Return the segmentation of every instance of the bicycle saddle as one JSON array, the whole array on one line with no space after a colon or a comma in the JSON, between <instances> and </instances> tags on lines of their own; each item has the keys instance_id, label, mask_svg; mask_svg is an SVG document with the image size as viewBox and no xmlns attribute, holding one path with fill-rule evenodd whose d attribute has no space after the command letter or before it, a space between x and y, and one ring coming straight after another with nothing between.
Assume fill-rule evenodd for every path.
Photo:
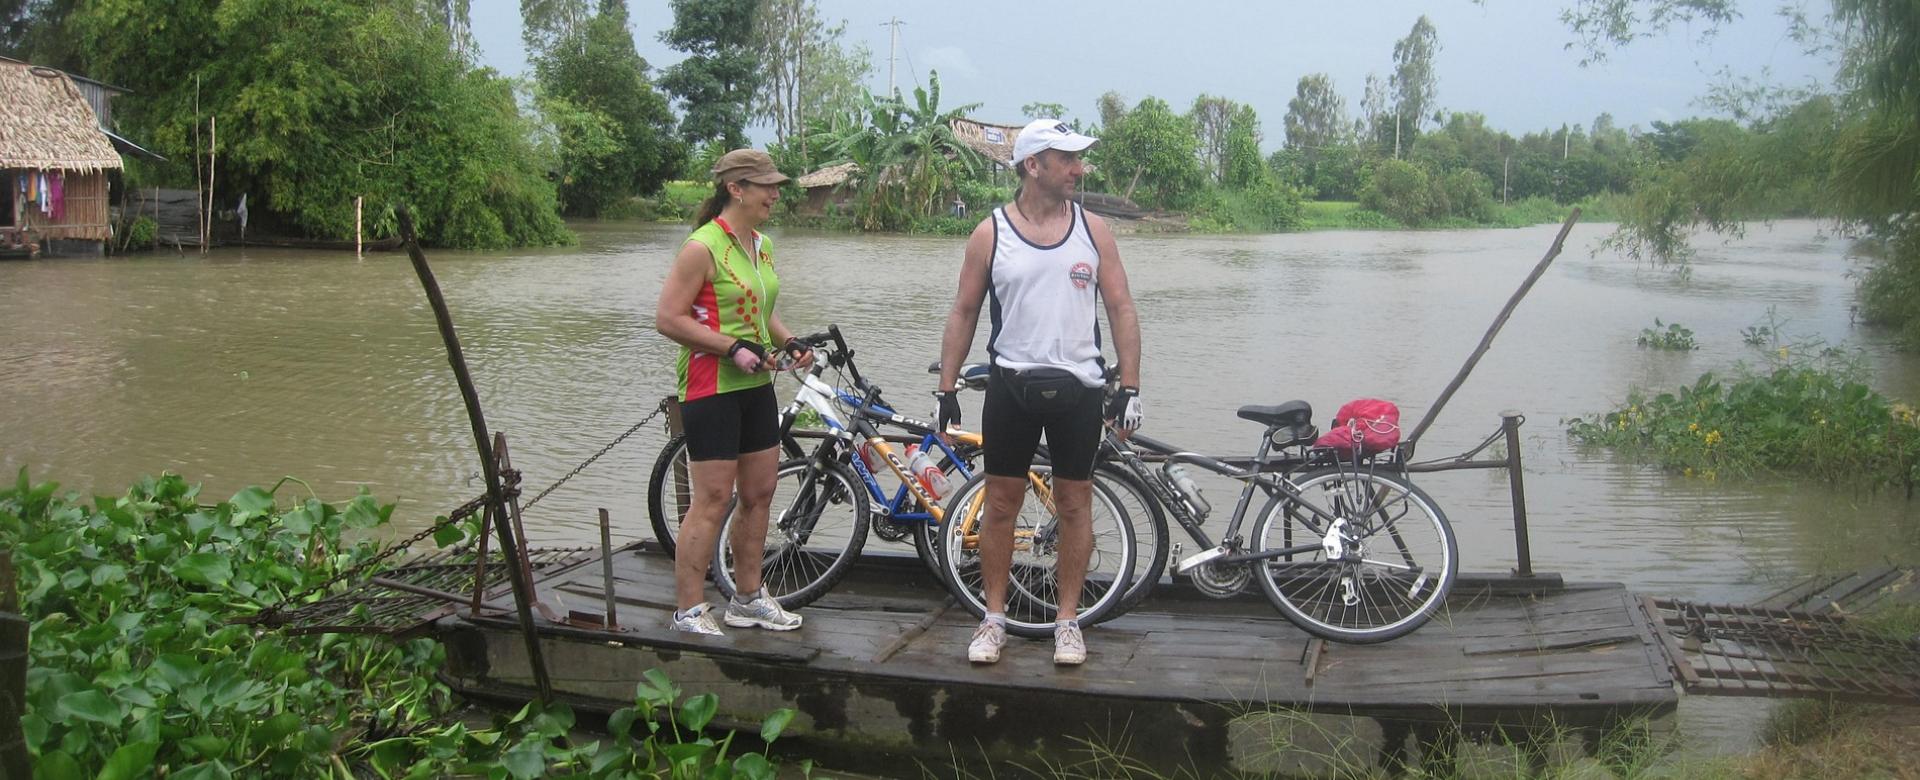
<instances>
[{"instance_id":1,"label":"bicycle saddle","mask_svg":"<svg viewBox=\"0 0 1920 780\"><path fill-rule=\"evenodd\" d=\"M1241 418L1276 427L1293 426L1310 423L1312 412L1311 404L1302 400L1295 400L1278 405L1250 405L1239 407L1237 414Z\"/></svg>"},{"instance_id":2,"label":"bicycle saddle","mask_svg":"<svg viewBox=\"0 0 1920 780\"><path fill-rule=\"evenodd\" d=\"M960 369L959 378L962 386L974 389L980 389L984 387L991 370L990 365L985 363L963 363ZM932 374L940 374L942 365L941 361L935 361L928 367L928 372Z\"/></svg>"}]
</instances>

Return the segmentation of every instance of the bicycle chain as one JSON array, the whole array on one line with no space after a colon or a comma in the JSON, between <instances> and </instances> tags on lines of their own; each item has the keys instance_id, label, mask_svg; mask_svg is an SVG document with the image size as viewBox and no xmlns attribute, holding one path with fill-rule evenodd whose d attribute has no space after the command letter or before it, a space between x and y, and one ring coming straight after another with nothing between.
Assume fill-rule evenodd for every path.
<instances>
[{"instance_id":1,"label":"bicycle chain","mask_svg":"<svg viewBox=\"0 0 1920 780\"><path fill-rule=\"evenodd\" d=\"M490 496L483 494L454 509L444 520L432 524L410 537L383 550L367 560L340 572L321 583L289 596L266 608L247 622L270 620L288 606L329 589L343 580L356 576L443 529L467 518L484 507ZM641 429L654 421L666 408L664 401L650 415L621 434L604 447L537 494L522 507L523 512L530 509L548 495L584 470ZM502 471L503 499L510 500L521 495L518 486L522 475L518 470L509 469Z\"/></svg>"}]
</instances>

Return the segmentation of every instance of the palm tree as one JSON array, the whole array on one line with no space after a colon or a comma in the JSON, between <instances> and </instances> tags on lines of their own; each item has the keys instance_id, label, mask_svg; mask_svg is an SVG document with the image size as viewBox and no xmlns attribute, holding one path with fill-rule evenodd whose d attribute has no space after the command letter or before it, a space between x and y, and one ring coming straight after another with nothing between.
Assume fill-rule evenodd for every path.
<instances>
[{"instance_id":1,"label":"palm tree","mask_svg":"<svg viewBox=\"0 0 1920 780\"><path fill-rule=\"evenodd\" d=\"M825 120L809 129L810 140L834 159L832 164L856 162L856 221L864 229L899 229L909 226L914 218L935 214L952 198L957 176L975 176L987 165L982 155L959 141L952 128L952 121L979 107L977 102L942 112L939 107L939 81L934 71L926 88L915 88L911 104L897 93L890 96L867 95L854 122Z\"/></svg>"}]
</instances>

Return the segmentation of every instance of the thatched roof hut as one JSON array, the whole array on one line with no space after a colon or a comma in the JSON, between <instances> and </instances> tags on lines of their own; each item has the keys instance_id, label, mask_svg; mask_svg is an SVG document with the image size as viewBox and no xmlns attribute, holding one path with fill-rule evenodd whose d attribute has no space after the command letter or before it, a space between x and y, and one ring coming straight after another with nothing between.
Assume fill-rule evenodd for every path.
<instances>
[{"instance_id":1,"label":"thatched roof hut","mask_svg":"<svg viewBox=\"0 0 1920 780\"><path fill-rule=\"evenodd\" d=\"M821 187L834 187L843 183L859 170L860 166L854 162L847 162L838 165L828 166L801 176L796 181L797 186L805 190L810 190Z\"/></svg>"},{"instance_id":2,"label":"thatched roof hut","mask_svg":"<svg viewBox=\"0 0 1920 780\"><path fill-rule=\"evenodd\" d=\"M951 121L951 128L959 141L1000 166L1010 168L1015 140L1023 126L994 124L963 118L957 118Z\"/></svg>"},{"instance_id":3,"label":"thatched roof hut","mask_svg":"<svg viewBox=\"0 0 1920 780\"><path fill-rule=\"evenodd\" d=\"M94 110L68 75L54 69L0 61L0 93L10 97L0 109L0 168L54 170L82 173L122 168L122 160L101 128Z\"/></svg>"},{"instance_id":4,"label":"thatched roof hut","mask_svg":"<svg viewBox=\"0 0 1920 780\"><path fill-rule=\"evenodd\" d=\"M122 169L122 159L99 123L95 110L73 80L61 71L13 61L0 61L0 94L9 98L0 108L0 248L61 253L70 250L94 255L111 235L107 172ZM56 244L65 241L92 242L71 247Z\"/></svg>"}]
</instances>

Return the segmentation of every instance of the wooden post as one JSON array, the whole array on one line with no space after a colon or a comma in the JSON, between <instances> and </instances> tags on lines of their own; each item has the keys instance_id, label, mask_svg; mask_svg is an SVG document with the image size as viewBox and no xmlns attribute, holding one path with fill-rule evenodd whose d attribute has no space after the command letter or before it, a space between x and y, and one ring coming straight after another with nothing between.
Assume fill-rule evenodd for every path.
<instances>
[{"instance_id":1,"label":"wooden post","mask_svg":"<svg viewBox=\"0 0 1920 780\"><path fill-rule=\"evenodd\" d=\"M1415 444L1429 426L1462 385L1479 361L1490 348L1493 340L1522 300L1562 250L1565 239L1581 214L1581 209L1576 207L1571 212L1545 255L1508 301L1480 342L1457 374L1406 439L1407 444Z\"/></svg>"},{"instance_id":2,"label":"wooden post","mask_svg":"<svg viewBox=\"0 0 1920 780\"><path fill-rule=\"evenodd\" d=\"M363 196L357 196L355 199L355 214L356 236L355 242L356 252L356 259L363 259L363 251L362 247L363 239L362 221L363 217Z\"/></svg>"},{"instance_id":3,"label":"wooden post","mask_svg":"<svg viewBox=\"0 0 1920 780\"><path fill-rule=\"evenodd\" d=\"M610 539L610 517L607 509L601 507L598 512L600 527L603 580L605 600L605 627L609 630L617 630L619 626L616 611L616 599Z\"/></svg>"},{"instance_id":4,"label":"wooden post","mask_svg":"<svg viewBox=\"0 0 1920 780\"><path fill-rule=\"evenodd\" d=\"M1533 577L1530 549L1520 447L1519 425L1524 421L1524 415L1517 411L1509 410L1501 413L1507 451L1507 470L1509 474L1516 549L1516 577Z\"/></svg>"},{"instance_id":5,"label":"wooden post","mask_svg":"<svg viewBox=\"0 0 1920 780\"><path fill-rule=\"evenodd\" d=\"M542 649L532 616L533 586L513 563L519 548L506 515L508 504L501 481L501 465L495 454L480 405L446 301L418 243L410 210L402 207L397 214L402 238L417 276L433 310L469 420L485 477L496 535L508 562L507 571L515 598L519 622L522 630L539 700L544 705L553 701L552 688Z\"/></svg>"},{"instance_id":6,"label":"wooden post","mask_svg":"<svg viewBox=\"0 0 1920 780\"><path fill-rule=\"evenodd\" d=\"M217 117L209 116L209 154L207 184L206 226L202 246L202 254L206 253L210 245L211 235L211 225L215 218L215 171L217 163Z\"/></svg>"},{"instance_id":7,"label":"wooden post","mask_svg":"<svg viewBox=\"0 0 1920 780\"><path fill-rule=\"evenodd\" d=\"M0 778L31 778L30 758L20 723L26 706L26 676L28 655L29 623L20 613L10 550L0 549Z\"/></svg>"}]
</instances>

